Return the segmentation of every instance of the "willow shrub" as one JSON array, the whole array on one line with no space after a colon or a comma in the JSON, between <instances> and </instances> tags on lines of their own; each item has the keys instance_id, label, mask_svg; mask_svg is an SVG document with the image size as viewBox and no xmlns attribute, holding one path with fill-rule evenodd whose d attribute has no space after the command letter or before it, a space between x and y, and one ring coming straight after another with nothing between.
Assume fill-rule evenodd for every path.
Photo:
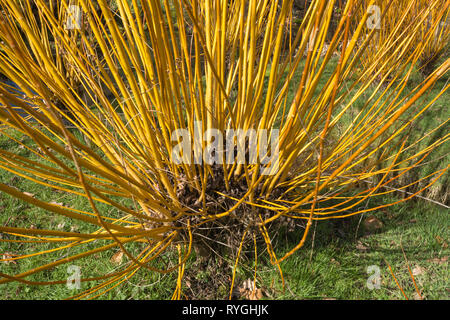
<instances>
[{"instance_id":1,"label":"willow shrub","mask_svg":"<svg viewBox=\"0 0 450 320\"><path fill-rule=\"evenodd\" d=\"M426 43L417 66L423 74L428 75L435 69L435 63L445 52L450 35L450 31L447 26L450 9L450 0L438 2L423 0L412 1L404 0L385 1L381 0L374 1L364 0L354 3L354 12L357 17L361 17L369 11L369 17L363 31L367 37L373 33L369 42L361 41L361 45L368 45L361 60L362 66L359 74L366 74L375 64L379 67L372 73L379 72L379 79L389 83L394 77L395 70L402 70L401 67L412 53L416 46L422 43ZM352 28L357 28L359 21L355 21ZM379 63L373 62L380 59Z\"/></svg>"},{"instance_id":2,"label":"willow shrub","mask_svg":"<svg viewBox=\"0 0 450 320\"><path fill-rule=\"evenodd\" d=\"M28 227L0 226L0 231L10 236L0 241L34 242L35 253L3 258L2 261L28 259L76 247L83 248L80 253L49 261L39 267L17 274L0 273L0 284L17 281L30 285L62 285L67 280L35 281L33 276L62 264L76 264L77 260L114 248L120 249L129 262L110 274L83 274L81 281L105 280L75 298L90 297L109 290L142 269L158 272L178 272L173 298L181 298L186 261L201 241L213 249L227 240L235 257L234 272L244 246L253 245L257 257L258 241L263 241L271 261L281 273L280 263L303 246L313 221L342 218L369 212L410 199L434 183L449 167L439 168L416 183L426 181L422 189L399 201L361 209L368 199L395 192L390 185L410 170L424 162L430 152L448 140L449 134L437 138L425 149L415 150L402 135L417 118L431 107L448 86L426 104L416 104L449 69L449 59L440 65L418 87L408 91L406 84L431 38L427 36L420 42L414 42L415 29L402 35L402 43L366 65L362 75L356 76L355 70L368 51L375 32L365 33L369 13L355 14L358 1L346 1L331 40L324 44L336 1L315 0L308 8L298 30L292 30L291 1L252 0L248 1L137 1L19 1L0 0L0 72L24 91L19 95L6 86L0 86L0 109L1 133L27 150L32 157L1 149L0 168L44 187L83 198L91 205L89 210L69 207L42 199L1 182L0 191L40 208L49 216L61 216L90 227L91 232L74 232ZM271 235L281 221L304 221L303 234L289 251L282 255L271 244ZM437 1L430 1L429 10L419 11L412 24L418 28L432 9L446 9ZM395 80L385 87L377 82L377 70L382 70L387 63L396 66L382 72ZM168 252L172 258L166 268L158 269L158 260ZM239 140L229 139L227 133L239 131L251 134ZM364 96L364 106L355 112L351 106ZM398 30L393 28L382 31L397 37ZM73 5L79 6L81 21L74 13ZM141 248L137 255L130 248L137 243ZM323 72L328 65L334 71L328 75ZM38 249L49 242L52 249Z\"/></svg>"}]
</instances>

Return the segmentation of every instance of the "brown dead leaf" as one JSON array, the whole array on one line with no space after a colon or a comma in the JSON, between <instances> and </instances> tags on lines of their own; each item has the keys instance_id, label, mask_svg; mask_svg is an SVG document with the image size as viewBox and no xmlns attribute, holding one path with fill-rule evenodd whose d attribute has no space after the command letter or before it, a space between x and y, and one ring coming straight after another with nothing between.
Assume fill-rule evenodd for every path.
<instances>
[{"instance_id":1,"label":"brown dead leaf","mask_svg":"<svg viewBox=\"0 0 450 320\"><path fill-rule=\"evenodd\" d=\"M373 216L371 216L364 220L363 225L366 230L370 232L373 232L378 230L382 228L383 227L383 223L380 220Z\"/></svg>"},{"instance_id":2,"label":"brown dead leaf","mask_svg":"<svg viewBox=\"0 0 450 320\"><path fill-rule=\"evenodd\" d=\"M245 280L241 288L244 290L253 290L254 286L254 284L253 280L249 278L250 279Z\"/></svg>"},{"instance_id":3,"label":"brown dead leaf","mask_svg":"<svg viewBox=\"0 0 450 320\"><path fill-rule=\"evenodd\" d=\"M64 203L61 202L51 201L49 204L61 206L64 206Z\"/></svg>"},{"instance_id":4,"label":"brown dead leaf","mask_svg":"<svg viewBox=\"0 0 450 320\"><path fill-rule=\"evenodd\" d=\"M438 242L443 248L447 248L448 246L447 242L441 237L439 236L437 236L435 237Z\"/></svg>"},{"instance_id":5,"label":"brown dead leaf","mask_svg":"<svg viewBox=\"0 0 450 320\"><path fill-rule=\"evenodd\" d=\"M24 192L22 193L30 197L34 197L35 195L35 194L28 192Z\"/></svg>"},{"instance_id":6,"label":"brown dead leaf","mask_svg":"<svg viewBox=\"0 0 450 320\"><path fill-rule=\"evenodd\" d=\"M7 260L8 259L12 259L14 255L12 253L6 252L2 255L2 259L5 260L6 260L8 261L2 261L3 263L8 264L12 263L13 264L17 264L17 261L13 260Z\"/></svg>"},{"instance_id":7,"label":"brown dead leaf","mask_svg":"<svg viewBox=\"0 0 450 320\"><path fill-rule=\"evenodd\" d=\"M37 152L41 154L45 154L45 153L42 148L38 147L37 150ZM44 148L46 149L46 151L50 152L52 149L49 147Z\"/></svg>"},{"instance_id":8,"label":"brown dead leaf","mask_svg":"<svg viewBox=\"0 0 450 320\"><path fill-rule=\"evenodd\" d=\"M414 292L413 296L413 300L423 300L423 296L421 294L420 296L418 292Z\"/></svg>"},{"instance_id":9,"label":"brown dead leaf","mask_svg":"<svg viewBox=\"0 0 450 320\"><path fill-rule=\"evenodd\" d=\"M263 297L262 290L258 288L254 291L252 291L249 297L249 300L259 300Z\"/></svg>"},{"instance_id":10,"label":"brown dead leaf","mask_svg":"<svg viewBox=\"0 0 450 320\"><path fill-rule=\"evenodd\" d=\"M421 275L425 273L426 269L423 268L417 265L417 266L414 267L412 271L413 276L417 276Z\"/></svg>"},{"instance_id":11,"label":"brown dead leaf","mask_svg":"<svg viewBox=\"0 0 450 320\"><path fill-rule=\"evenodd\" d=\"M369 249L369 247L364 244L360 241L358 241L356 245L356 249L358 249L360 251L368 251Z\"/></svg>"},{"instance_id":12,"label":"brown dead leaf","mask_svg":"<svg viewBox=\"0 0 450 320\"><path fill-rule=\"evenodd\" d=\"M246 280L245 280L242 286L238 288L238 291L242 298L246 299L247 300L259 300L263 297L263 293L262 289L259 288L255 288L253 279L248 279Z\"/></svg>"},{"instance_id":13,"label":"brown dead leaf","mask_svg":"<svg viewBox=\"0 0 450 320\"><path fill-rule=\"evenodd\" d=\"M443 264L444 263L448 260L448 256L443 256L445 257L439 258L428 259L427 262L435 263L439 264Z\"/></svg>"},{"instance_id":14,"label":"brown dead leaf","mask_svg":"<svg viewBox=\"0 0 450 320\"><path fill-rule=\"evenodd\" d=\"M332 263L338 266L340 266L340 262L336 260L333 258L329 261Z\"/></svg>"},{"instance_id":15,"label":"brown dead leaf","mask_svg":"<svg viewBox=\"0 0 450 320\"><path fill-rule=\"evenodd\" d=\"M258 300L262 298L262 291L261 289L257 289L253 291L247 290L245 290L245 291L241 293L242 297L247 300Z\"/></svg>"},{"instance_id":16,"label":"brown dead leaf","mask_svg":"<svg viewBox=\"0 0 450 320\"><path fill-rule=\"evenodd\" d=\"M114 254L110 260L112 264L118 265L122 263L123 257L123 251L118 251L118 252Z\"/></svg>"}]
</instances>

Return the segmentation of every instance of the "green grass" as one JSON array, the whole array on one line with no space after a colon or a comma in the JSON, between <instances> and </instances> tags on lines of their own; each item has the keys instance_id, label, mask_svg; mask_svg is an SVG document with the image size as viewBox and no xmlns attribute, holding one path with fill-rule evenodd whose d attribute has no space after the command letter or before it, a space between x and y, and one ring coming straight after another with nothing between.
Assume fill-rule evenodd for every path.
<instances>
[{"instance_id":1,"label":"green grass","mask_svg":"<svg viewBox=\"0 0 450 320\"><path fill-rule=\"evenodd\" d=\"M387 267L386 262L391 265L398 280L409 298L413 298L415 290L402 250L403 247L411 269L419 273L414 278L425 299L449 299L449 272L447 258L449 254L448 244L450 224L447 210L435 205L419 200L392 207L375 214L383 223L383 228L371 234L364 227L364 223L359 224L361 216L337 222L325 221L314 226L315 235L314 240L310 237L304 248L282 264L286 285L283 292L280 276L275 268L261 256L259 261L258 286L264 289L267 298L282 299L403 299L401 292L395 283ZM105 299L166 299L171 297L175 278L175 274L163 275L142 270L137 275L100 298ZM16 282L2 286L0 299L61 299L80 292L76 290L68 290L65 285L49 286L29 286ZM13 221L9 220L9 225L30 220L35 224L49 227L58 224L59 220L42 215L15 199L7 199L3 194L0 206L9 205L2 210L12 213L7 216L2 214L1 224L5 224L6 217L14 217ZM72 264L80 266L83 276L111 272L118 268L110 260L116 250L110 250L79 261ZM0 265L1 271L9 274L21 272L44 263L50 259L61 258L79 252L80 248L63 250L57 254L45 255L38 258L21 260L16 264ZM26 279L47 281L68 278L67 265L61 265L48 272ZM301 233L281 234L277 240L278 255L295 244ZM381 284L380 289L369 290L366 284L369 276L367 268L373 265L380 268ZM19 253L32 252L33 248L21 244L1 243L1 252ZM253 277L251 270L253 265L245 264L239 268L236 286L240 286L243 280ZM196 270L200 282L210 276L208 268ZM193 257L189 262L188 267L199 268ZM220 294L224 299L230 288L223 288ZM96 283L83 284L81 289L86 289Z\"/></svg>"},{"instance_id":2,"label":"green grass","mask_svg":"<svg viewBox=\"0 0 450 320\"><path fill-rule=\"evenodd\" d=\"M325 222L317 225L315 240L310 239L303 249L282 264L287 286L283 292L279 275L274 272L262 279L263 287L269 288L273 280L274 284L272 295L278 299L322 299L326 298L343 299L404 299L389 270L386 262L392 267L394 274L409 299L414 299L415 288L407 267L408 263L412 271L416 274L415 280L425 299L449 299L449 272L447 258L449 254L448 244L450 223L448 216L448 211L437 206L419 201L391 207L375 215L383 222L383 227L373 233L368 232L361 223L358 229L358 222L366 217L358 217L337 223ZM368 278L374 273L368 273L368 266L375 266L379 268L381 281L379 289L369 289L367 285ZM291 242L296 238L291 235ZM407 258L406 262L402 248Z\"/></svg>"}]
</instances>

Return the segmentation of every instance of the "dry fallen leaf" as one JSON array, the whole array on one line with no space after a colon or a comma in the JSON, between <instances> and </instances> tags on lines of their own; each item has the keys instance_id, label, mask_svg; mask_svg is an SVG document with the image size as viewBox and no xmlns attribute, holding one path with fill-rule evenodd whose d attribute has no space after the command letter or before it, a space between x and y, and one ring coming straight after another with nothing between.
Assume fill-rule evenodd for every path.
<instances>
[{"instance_id":1,"label":"dry fallen leaf","mask_svg":"<svg viewBox=\"0 0 450 320\"><path fill-rule=\"evenodd\" d=\"M445 263L448 259L448 256L443 256L445 257L439 258L428 259L427 262L438 263L436 264L441 264Z\"/></svg>"},{"instance_id":2,"label":"dry fallen leaf","mask_svg":"<svg viewBox=\"0 0 450 320\"><path fill-rule=\"evenodd\" d=\"M4 260L13 258L13 254L9 253L10 252L6 252L2 255L2 259L4 259ZM1 261L4 262L6 264L11 264L9 263L16 264L17 264L17 261L13 260L8 260L10 261Z\"/></svg>"},{"instance_id":3,"label":"dry fallen leaf","mask_svg":"<svg viewBox=\"0 0 450 320\"><path fill-rule=\"evenodd\" d=\"M414 292L413 296L413 300L423 300L423 296L419 295L419 293L415 292Z\"/></svg>"},{"instance_id":4,"label":"dry fallen leaf","mask_svg":"<svg viewBox=\"0 0 450 320\"><path fill-rule=\"evenodd\" d=\"M340 262L336 260L333 258L329 261L332 263L338 266L340 266Z\"/></svg>"},{"instance_id":5,"label":"dry fallen leaf","mask_svg":"<svg viewBox=\"0 0 450 320\"><path fill-rule=\"evenodd\" d=\"M435 237L438 242L443 248L447 248L448 246L447 242L441 237L439 236L437 236Z\"/></svg>"},{"instance_id":6,"label":"dry fallen leaf","mask_svg":"<svg viewBox=\"0 0 450 320\"><path fill-rule=\"evenodd\" d=\"M65 205L61 202L51 201L50 204L61 206L63 206Z\"/></svg>"},{"instance_id":7,"label":"dry fallen leaf","mask_svg":"<svg viewBox=\"0 0 450 320\"><path fill-rule=\"evenodd\" d=\"M375 217L371 216L371 217L366 218L363 223L364 228L368 231L371 232L377 231L383 227L383 223L378 219Z\"/></svg>"},{"instance_id":8,"label":"dry fallen leaf","mask_svg":"<svg viewBox=\"0 0 450 320\"><path fill-rule=\"evenodd\" d=\"M35 195L35 194L28 192L24 192L22 193L30 197L34 197Z\"/></svg>"},{"instance_id":9,"label":"dry fallen leaf","mask_svg":"<svg viewBox=\"0 0 450 320\"><path fill-rule=\"evenodd\" d=\"M360 241L358 241L356 245L356 249L358 249L360 251L368 251L369 249L369 247L365 245Z\"/></svg>"},{"instance_id":10,"label":"dry fallen leaf","mask_svg":"<svg viewBox=\"0 0 450 320\"><path fill-rule=\"evenodd\" d=\"M116 264L116 265L121 264L123 257L123 251L119 251L113 255L111 259L110 258L111 263Z\"/></svg>"},{"instance_id":11,"label":"dry fallen leaf","mask_svg":"<svg viewBox=\"0 0 450 320\"><path fill-rule=\"evenodd\" d=\"M240 287L244 290L253 290L254 286L254 284L253 280L249 278L250 279L245 280L242 287Z\"/></svg>"},{"instance_id":12,"label":"dry fallen leaf","mask_svg":"<svg viewBox=\"0 0 450 320\"><path fill-rule=\"evenodd\" d=\"M426 269L423 268L417 265L417 266L414 267L412 271L413 276L417 276L421 275L425 273Z\"/></svg>"},{"instance_id":13,"label":"dry fallen leaf","mask_svg":"<svg viewBox=\"0 0 450 320\"><path fill-rule=\"evenodd\" d=\"M251 292L251 294L249 296L249 300L259 300L263 297L262 290L258 288L258 289L255 290Z\"/></svg>"},{"instance_id":14,"label":"dry fallen leaf","mask_svg":"<svg viewBox=\"0 0 450 320\"><path fill-rule=\"evenodd\" d=\"M238 291L242 298L249 300L259 300L263 297L263 293L262 289L258 288L255 288L253 280L249 279L248 279L246 280L245 280L242 286L238 288Z\"/></svg>"}]
</instances>

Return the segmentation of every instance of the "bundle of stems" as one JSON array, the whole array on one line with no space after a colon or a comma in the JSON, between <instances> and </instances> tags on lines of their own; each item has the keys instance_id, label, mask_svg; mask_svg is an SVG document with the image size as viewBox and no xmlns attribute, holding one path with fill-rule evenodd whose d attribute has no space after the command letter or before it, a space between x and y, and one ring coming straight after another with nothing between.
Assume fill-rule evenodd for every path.
<instances>
[{"instance_id":1,"label":"bundle of stems","mask_svg":"<svg viewBox=\"0 0 450 320\"><path fill-rule=\"evenodd\" d=\"M428 18L426 23L422 25L422 29L418 35L419 41L429 36L431 38L428 42L427 40L425 48L420 60L419 69L424 75L429 75L435 67L435 65L441 56L448 56L449 50L448 46L450 39L449 16L450 12L449 1L445 1L441 10L432 10Z\"/></svg>"},{"instance_id":2,"label":"bundle of stems","mask_svg":"<svg viewBox=\"0 0 450 320\"><path fill-rule=\"evenodd\" d=\"M426 43L419 62L418 68L428 75L434 70L433 62L439 59L444 52L448 43L449 29L447 25L450 1L436 2L425 0L412 1L404 0L383 1L379 0L372 3L368 0L355 3L355 15L361 18L365 13L369 13L369 17L363 31L367 37L373 32L372 40L368 44L361 62L360 74L366 73L375 60L380 60L380 65L383 70L381 74L390 73L398 68L412 52L416 46L422 43ZM395 54L396 59L389 59ZM353 27L357 28L357 21ZM429 68L426 66L430 62Z\"/></svg>"}]
</instances>

